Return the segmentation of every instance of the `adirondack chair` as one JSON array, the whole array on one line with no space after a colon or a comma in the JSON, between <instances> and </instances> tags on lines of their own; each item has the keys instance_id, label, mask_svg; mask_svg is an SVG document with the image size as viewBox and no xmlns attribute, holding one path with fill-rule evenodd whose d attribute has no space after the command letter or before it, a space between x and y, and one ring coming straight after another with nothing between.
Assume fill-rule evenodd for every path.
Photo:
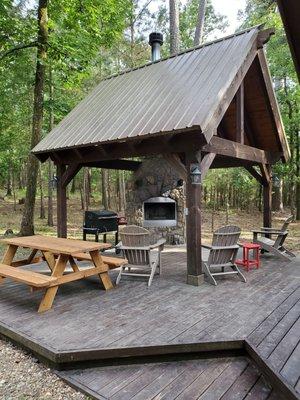
<instances>
[{"instance_id":1,"label":"adirondack chair","mask_svg":"<svg viewBox=\"0 0 300 400\"><path fill-rule=\"evenodd\" d=\"M288 226L293 219L290 215L284 222L280 229L264 227L253 231L253 242L259 244L263 250L267 251L285 260L291 260L295 255L295 254L286 249L283 245L286 238L288 234L288 229L287 231ZM277 235L275 240L271 239L271 235Z\"/></svg>"},{"instance_id":2,"label":"adirondack chair","mask_svg":"<svg viewBox=\"0 0 300 400\"><path fill-rule=\"evenodd\" d=\"M235 263L236 258L239 247L237 243L240 236L241 230L238 226L224 226L214 232L211 246L203 245L201 246L210 250L208 257L208 259L203 261L203 268L205 273L209 280L213 285L217 285L215 277L225 275L237 274L245 283L246 279Z\"/></svg>"},{"instance_id":3,"label":"adirondack chair","mask_svg":"<svg viewBox=\"0 0 300 400\"><path fill-rule=\"evenodd\" d=\"M148 277L148 286L151 285L155 273L161 274L161 251L164 249L165 239L158 240L155 244L151 244L151 236L149 231L145 228L134 225L125 226L120 232L121 242L117 247L122 251L124 258L128 259L128 264L122 265L115 284L119 284L122 276L129 276Z\"/></svg>"}]
</instances>

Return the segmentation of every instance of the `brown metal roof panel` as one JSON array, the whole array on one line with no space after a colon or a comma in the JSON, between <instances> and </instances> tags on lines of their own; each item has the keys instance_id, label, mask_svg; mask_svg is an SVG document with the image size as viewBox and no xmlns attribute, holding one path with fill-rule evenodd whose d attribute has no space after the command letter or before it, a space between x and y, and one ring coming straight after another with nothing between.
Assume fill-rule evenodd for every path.
<instances>
[{"instance_id":1,"label":"brown metal roof panel","mask_svg":"<svg viewBox=\"0 0 300 400\"><path fill-rule=\"evenodd\" d=\"M242 64L256 37L259 28L255 28L250 30L199 48L194 49L178 55L119 75L102 81L93 91L70 112L52 132L35 147L34 152L47 151L139 136L197 126L204 127L208 117L218 105L220 100Z\"/></svg>"}]
</instances>

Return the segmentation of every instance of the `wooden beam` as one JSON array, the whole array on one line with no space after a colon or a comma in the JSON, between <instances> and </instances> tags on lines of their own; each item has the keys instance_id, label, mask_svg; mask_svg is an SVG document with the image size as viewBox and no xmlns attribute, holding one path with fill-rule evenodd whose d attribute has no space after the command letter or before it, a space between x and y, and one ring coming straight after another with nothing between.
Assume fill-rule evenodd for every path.
<instances>
[{"instance_id":1,"label":"wooden beam","mask_svg":"<svg viewBox=\"0 0 300 400\"><path fill-rule=\"evenodd\" d=\"M204 282L204 276L202 270L201 241L201 185L192 183L190 175L190 170L191 164L197 163L197 164L201 165L201 153L196 151L192 152L186 153L186 162L188 174L187 173L186 190L186 207L187 212L186 219L186 230L187 252L187 283L197 286Z\"/></svg>"},{"instance_id":2,"label":"wooden beam","mask_svg":"<svg viewBox=\"0 0 300 400\"><path fill-rule=\"evenodd\" d=\"M261 174L259 174L253 166L245 166L245 168L251 175L253 177L262 185L264 185L265 182L264 179Z\"/></svg>"},{"instance_id":3,"label":"wooden beam","mask_svg":"<svg viewBox=\"0 0 300 400\"><path fill-rule=\"evenodd\" d=\"M244 144L244 83L242 82L237 92L236 97L236 142L243 144Z\"/></svg>"},{"instance_id":4,"label":"wooden beam","mask_svg":"<svg viewBox=\"0 0 300 400\"><path fill-rule=\"evenodd\" d=\"M272 114L274 122L274 125L278 133L278 139L282 148L283 157L286 162L290 157L290 151L286 136L277 101L274 91L270 73L265 54L263 49L258 51L258 57L259 61L262 71L265 87L270 104L270 110Z\"/></svg>"},{"instance_id":5,"label":"wooden beam","mask_svg":"<svg viewBox=\"0 0 300 400\"><path fill-rule=\"evenodd\" d=\"M215 153L221 155L240 159L249 161L255 163L261 163L263 164L276 162L279 156L280 159L280 154L271 154L263 150L229 140L225 139L215 136L213 136L209 144L203 146L202 151L210 153Z\"/></svg>"},{"instance_id":6,"label":"wooden beam","mask_svg":"<svg viewBox=\"0 0 300 400\"><path fill-rule=\"evenodd\" d=\"M81 167L81 164L75 163L71 164L70 164L63 174L61 183L63 187L65 187L69 184L76 174L80 171Z\"/></svg>"},{"instance_id":7,"label":"wooden beam","mask_svg":"<svg viewBox=\"0 0 300 400\"><path fill-rule=\"evenodd\" d=\"M90 162L85 162L81 165L87 167L101 168L119 170L135 171L140 167L142 163L141 161L127 160L120 159L118 160L111 160Z\"/></svg>"},{"instance_id":8,"label":"wooden beam","mask_svg":"<svg viewBox=\"0 0 300 400\"><path fill-rule=\"evenodd\" d=\"M200 130L190 131L192 130L188 130L183 133L170 134L171 140L168 141L162 140L160 135L153 135L153 137L145 138L139 138L136 140L131 140L100 145L93 145L85 147L80 147L76 148L81 154L86 163L111 160L134 157L139 157L158 154L171 153L182 153L186 151L199 150L204 143L206 143L204 136ZM52 153L57 160L56 163L60 162L68 165L74 163L74 149L66 149L64 150L59 150Z\"/></svg>"},{"instance_id":9,"label":"wooden beam","mask_svg":"<svg viewBox=\"0 0 300 400\"><path fill-rule=\"evenodd\" d=\"M57 186L57 233L58 237L62 237L66 238L67 236L67 205L66 190L66 186L63 186L62 182L63 176L66 170L66 166L62 164L58 164L60 165L57 165L57 179L58 177Z\"/></svg>"},{"instance_id":10,"label":"wooden beam","mask_svg":"<svg viewBox=\"0 0 300 400\"><path fill-rule=\"evenodd\" d=\"M259 49L263 48L264 44L265 44L270 40L271 36L275 34L275 29L273 28L270 28L263 30L258 33L257 40L257 48Z\"/></svg>"},{"instance_id":11,"label":"wooden beam","mask_svg":"<svg viewBox=\"0 0 300 400\"><path fill-rule=\"evenodd\" d=\"M216 156L216 154L214 153L208 153L202 157L201 164L201 177L202 181L203 181L206 175L214 160Z\"/></svg>"}]
</instances>

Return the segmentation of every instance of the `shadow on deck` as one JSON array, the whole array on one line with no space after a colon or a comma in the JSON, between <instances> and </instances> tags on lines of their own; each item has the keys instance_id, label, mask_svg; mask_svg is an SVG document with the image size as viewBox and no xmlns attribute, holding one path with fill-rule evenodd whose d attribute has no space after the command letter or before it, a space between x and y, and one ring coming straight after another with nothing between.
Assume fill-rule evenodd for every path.
<instances>
[{"instance_id":1,"label":"shadow on deck","mask_svg":"<svg viewBox=\"0 0 300 400\"><path fill-rule=\"evenodd\" d=\"M190 369L195 376L194 392L190 391L191 381L186 377L188 391L179 398L194 399L191 393L199 393L199 387L206 387L203 396L215 381L219 381L218 387L223 387L222 380L229 382L226 375L237 376L227 389L231 391L245 386L248 391L260 388L267 398L279 398L276 393L282 393L284 399L296 398L300 392L300 343L300 263L298 259L288 265L270 256L262 257L262 268L246 273L247 283L242 283L236 276L219 279L217 288L206 283L199 287L186 285L186 255L182 248L174 251L168 250L163 254L163 272L161 277L154 279L152 286L148 288L144 279L124 278L116 289L106 292L99 290L100 282L95 277L69 284L60 288L52 310L44 314L37 314L37 307L42 293L28 293L28 287L7 281L0 287L0 333L33 352L59 369L82 368L88 363L91 368L59 373L67 381L96 398L144 399L149 398L176 398L160 393L170 385L177 386ZM263 371L274 390L268 389L259 371ZM105 364L125 363L134 365L102 366ZM33 267L41 271L46 267L40 264ZM233 398L220 392L219 398ZM91 362L101 363L102 367L94 366ZM111 276L114 281L117 272L113 271ZM142 372L145 384L140 384ZM97 382L97 388L88 382ZM149 390L145 396L146 385ZM259 370L253 366L253 360Z\"/></svg>"}]
</instances>

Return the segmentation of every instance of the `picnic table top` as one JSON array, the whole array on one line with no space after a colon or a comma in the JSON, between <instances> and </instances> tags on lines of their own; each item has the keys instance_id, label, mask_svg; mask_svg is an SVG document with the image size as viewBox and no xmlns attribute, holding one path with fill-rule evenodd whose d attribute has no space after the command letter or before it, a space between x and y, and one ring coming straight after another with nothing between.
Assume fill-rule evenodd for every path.
<instances>
[{"instance_id":1,"label":"picnic table top","mask_svg":"<svg viewBox=\"0 0 300 400\"><path fill-rule=\"evenodd\" d=\"M92 242L74 239L69 239L38 235L34 235L32 236L20 237L16 237L1 239L1 243L5 243L8 245L13 245L26 248L30 248L44 251L48 251L54 253L65 254L70 255L83 252L88 252L96 250L106 249L112 246L108 243Z\"/></svg>"}]
</instances>

